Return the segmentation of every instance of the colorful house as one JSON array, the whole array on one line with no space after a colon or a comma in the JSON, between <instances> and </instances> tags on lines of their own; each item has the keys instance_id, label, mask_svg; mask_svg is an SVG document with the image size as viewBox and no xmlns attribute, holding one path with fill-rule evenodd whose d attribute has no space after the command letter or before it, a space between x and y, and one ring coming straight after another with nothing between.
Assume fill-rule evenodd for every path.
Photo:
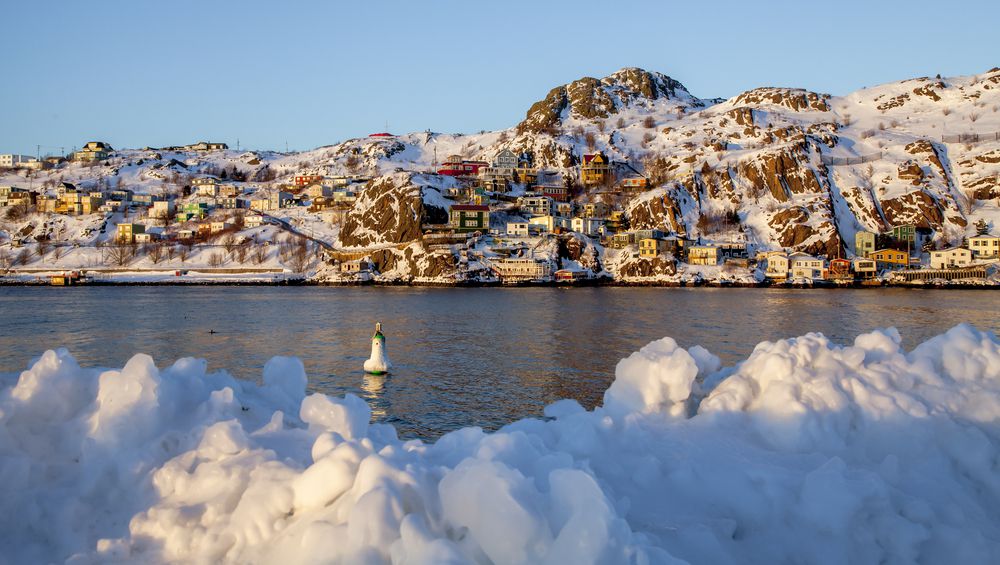
<instances>
[{"instance_id":1,"label":"colorful house","mask_svg":"<svg viewBox=\"0 0 1000 565\"><path fill-rule=\"evenodd\" d=\"M109 144L99 141L92 141L85 144L81 150L72 154L72 159L76 161L89 162L106 160L114 149Z\"/></svg>"},{"instance_id":2,"label":"colorful house","mask_svg":"<svg viewBox=\"0 0 1000 565\"><path fill-rule=\"evenodd\" d=\"M865 257L876 250L876 233L865 231L860 231L855 234L855 255L859 257Z\"/></svg>"},{"instance_id":3,"label":"colorful house","mask_svg":"<svg viewBox=\"0 0 1000 565\"><path fill-rule=\"evenodd\" d=\"M881 249L874 252L870 253L868 257L876 262L876 266L878 270L883 270L887 269L892 270L908 268L910 263L908 254L904 251L892 249Z\"/></svg>"},{"instance_id":4,"label":"colorful house","mask_svg":"<svg viewBox=\"0 0 1000 565\"><path fill-rule=\"evenodd\" d=\"M449 176L476 176L480 174L480 170L489 166L489 163L482 161L474 161L461 159L461 157L453 155L437 170L438 174Z\"/></svg>"},{"instance_id":5,"label":"colorful house","mask_svg":"<svg viewBox=\"0 0 1000 565\"><path fill-rule=\"evenodd\" d=\"M489 207L484 205L461 204L451 206L450 211L449 223L456 232L488 232L489 228Z\"/></svg>"},{"instance_id":6,"label":"colorful house","mask_svg":"<svg viewBox=\"0 0 1000 565\"><path fill-rule=\"evenodd\" d=\"M667 242L661 239L653 238L646 238L639 241L639 252L641 257L646 258L653 258L658 256L667 251Z\"/></svg>"},{"instance_id":7,"label":"colorful house","mask_svg":"<svg viewBox=\"0 0 1000 565\"><path fill-rule=\"evenodd\" d=\"M581 183L586 186L591 186L603 184L611 180L611 163L607 156L601 152L591 154L585 154L583 160L583 165L581 168Z\"/></svg>"},{"instance_id":8,"label":"colorful house","mask_svg":"<svg viewBox=\"0 0 1000 565\"><path fill-rule=\"evenodd\" d=\"M688 263L691 265L717 265L719 261L719 248L714 246L698 245L687 247Z\"/></svg>"},{"instance_id":9,"label":"colorful house","mask_svg":"<svg viewBox=\"0 0 1000 565\"><path fill-rule=\"evenodd\" d=\"M131 243L135 242L135 234L145 233L145 226L142 224L126 223L121 223L117 225L116 239L119 243Z\"/></svg>"}]
</instances>

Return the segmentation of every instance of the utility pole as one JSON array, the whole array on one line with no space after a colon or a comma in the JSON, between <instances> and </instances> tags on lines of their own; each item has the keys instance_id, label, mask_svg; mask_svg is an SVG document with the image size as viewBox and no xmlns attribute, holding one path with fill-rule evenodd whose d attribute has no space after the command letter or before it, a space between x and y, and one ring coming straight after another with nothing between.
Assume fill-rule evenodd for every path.
<instances>
[{"instance_id":1,"label":"utility pole","mask_svg":"<svg viewBox=\"0 0 1000 565\"><path fill-rule=\"evenodd\" d=\"M238 137L237 142L237 151L241 150L240 149L240 141Z\"/></svg>"}]
</instances>

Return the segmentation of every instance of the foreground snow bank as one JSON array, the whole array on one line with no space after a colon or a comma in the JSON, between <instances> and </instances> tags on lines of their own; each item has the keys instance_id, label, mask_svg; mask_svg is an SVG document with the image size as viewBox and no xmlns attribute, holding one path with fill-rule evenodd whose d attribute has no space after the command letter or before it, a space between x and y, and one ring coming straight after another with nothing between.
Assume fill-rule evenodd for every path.
<instances>
[{"instance_id":1,"label":"foreground snow bank","mask_svg":"<svg viewBox=\"0 0 1000 565\"><path fill-rule=\"evenodd\" d=\"M64 350L46 352L27 372L7 378L0 405L0 550L12 563L63 560L79 563L124 561L418 563L765 563L788 562L831 563L1000 562L1000 344L993 335L962 325L905 353L895 330L865 334L843 348L816 334L757 346L748 360L728 369L701 347L685 350L666 337L621 361L602 408L589 412L570 399L548 406L545 419L524 419L488 435L475 427L455 431L432 444L398 440L392 426L369 424L370 410L360 398L306 395L306 376L299 360L275 357L265 368L262 387L206 370L205 362L186 358L161 371L147 355L136 355L120 370L83 369Z\"/></svg>"}]
</instances>

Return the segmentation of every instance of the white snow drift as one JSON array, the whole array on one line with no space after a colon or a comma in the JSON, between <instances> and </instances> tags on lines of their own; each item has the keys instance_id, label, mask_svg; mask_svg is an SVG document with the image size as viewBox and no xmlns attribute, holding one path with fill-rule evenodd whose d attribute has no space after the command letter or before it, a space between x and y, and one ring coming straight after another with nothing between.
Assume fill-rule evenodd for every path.
<instances>
[{"instance_id":1,"label":"white snow drift","mask_svg":"<svg viewBox=\"0 0 1000 565\"><path fill-rule=\"evenodd\" d=\"M961 325L906 352L895 330L860 335L851 346L837 346L818 334L758 345L748 360L728 369L701 347L684 350L665 337L620 362L602 408L589 412L570 399L548 406L545 419L525 419L489 434L473 427L456 431L431 444L398 440L392 426L369 424L370 410L359 398L307 395L304 368L296 359L275 358L264 368L263 387L205 370L205 362L186 358L161 371L147 355L136 355L120 370L83 369L65 350L46 352L29 370L6 378L0 407L0 553L12 563L132 561L338 563L983 563L1000 561L1000 342L991 334Z\"/></svg>"}]
</instances>

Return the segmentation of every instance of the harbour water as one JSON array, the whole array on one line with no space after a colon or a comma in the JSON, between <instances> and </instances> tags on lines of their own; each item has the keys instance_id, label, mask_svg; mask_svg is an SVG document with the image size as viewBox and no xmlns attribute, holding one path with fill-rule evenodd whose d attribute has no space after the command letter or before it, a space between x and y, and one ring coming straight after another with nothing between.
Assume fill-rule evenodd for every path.
<instances>
[{"instance_id":1,"label":"harbour water","mask_svg":"<svg viewBox=\"0 0 1000 565\"><path fill-rule=\"evenodd\" d=\"M899 329L908 348L963 321L994 332L1000 331L1000 297L991 291L883 289L875 290L820 290L668 288L474 288L182 287L8 287L0 288L0 372L15 375L46 349L66 346L83 366L121 367L134 352L150 353L161 367L187 355L207 359L210 370L225 370L242 379L259 380L264 363L275 354L302 358L311 390L337 395L352 391L371 404L374 420L393 423L403 437L433 438L464 425L493 429L522 417L539 416L547 403L563 398L575 398L588 408L596 406L613 378L616 362L649 342L669 335L685 347L702 345L729 364L745 358L757 343L819 331L839 343L848 343L859 333L893 325ZM366 375L361 367L369 355L374 322L382 321L393 369L389 376Z\"/></svg>"}]
</instances>

